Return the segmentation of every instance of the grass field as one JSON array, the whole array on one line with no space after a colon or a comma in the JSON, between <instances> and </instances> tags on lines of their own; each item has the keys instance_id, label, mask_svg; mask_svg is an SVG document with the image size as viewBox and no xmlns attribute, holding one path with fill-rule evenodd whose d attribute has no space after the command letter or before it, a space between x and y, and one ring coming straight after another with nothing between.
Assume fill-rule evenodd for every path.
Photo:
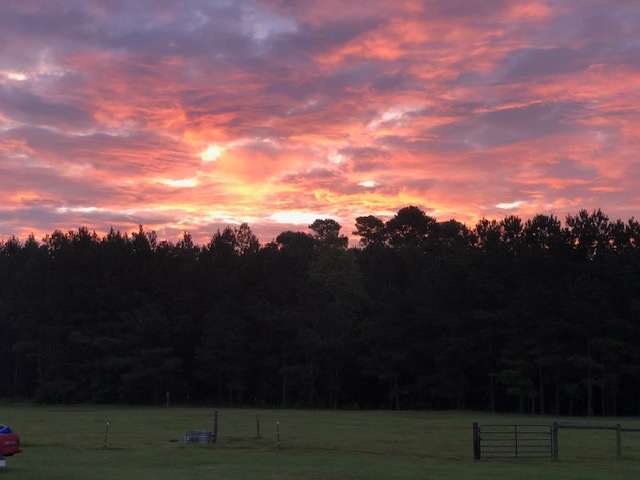
<instances>
[{"instance_id":1,"label":"grass field","mask_svg":"<svg viewBox=\"0 0 640 480\"><path fill-rule=\"evenodd\" d=\"M377 412L220 409L220 443L211 446L185 445L180 441L185 431L192 429L208 429L212 411L203 408L63 407L0 405L0 423L8 423L22 435L24 453L9 459L9 469L0 473L0 479L36 480L117 479L173 479L328 479L438 479L556 479L595 480L640 478L640 434L625 434L623 438L623 459L615 460L615 432L560 431L560 460L494 461L473 462L471 425L474 420L483 423L552 423L551 417L494 416L470 412ZM110 449L103 448L105 419L111 422ZM640 424L640 419L613 419L608 422L631 426ZM282 445L278 450L275 441L275 421L280 421ZM261 418L263 439L256 439L256 414Z\"/></svg>"}]
</instances>

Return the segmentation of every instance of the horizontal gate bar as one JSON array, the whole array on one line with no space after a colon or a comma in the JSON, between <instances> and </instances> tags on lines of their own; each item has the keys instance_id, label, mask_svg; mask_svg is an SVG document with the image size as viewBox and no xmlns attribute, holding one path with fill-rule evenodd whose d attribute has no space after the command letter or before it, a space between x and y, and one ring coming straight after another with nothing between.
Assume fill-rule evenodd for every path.
<instances>
[{"instance_id":1,"label":"horizontal gate bar","mask_svg":"<svg viewBox=\"0 0 640 480\"><path fill-rule=\"evenodd\" d=\"M520 456L520 455L516 457L515 455L511 456L501 456L495 455L497 456L483 456L483 458L488 459L511 459L515 460L522 459L544 459L551 458L551 456L549 455L539 455L533 456L535 455L527 456Z\"/></svg>"},{"instance_id":2,"label":"horizontal gate bar","mask_svg":"<svg viewBox=\"0 0 640 480\"><path fill-rule=\"evenodd\" d=\"M515 447L517 442L509 442L511 443L503 442L487 442L489 443L482 442L482 446L484 447L501 446L506 446ZM551 444L549 443L525 443L521 444L519 441L517 444L518 446L529 447L549 446Z\"/></svg>"},{"instance_id":3,"label":"horizontal gate bar","mask_svg":"<svg viewBox=\"0 0 640 480\"><path fill-rule=\"evenodd\" d=\"M593 430L615 430L619 429L617 425L611 426L613 425L589 425L567 424L563 424L559 423L557 428L566 429L570 429ZM640 429L627 429L621 428L621 431L640 431Z\"/></svg>"},{"instance_id":4,"label":"horizontal gate bar","mask_svg":"<svg viewBox=\"0 0 640 480\"><path fill-rule=\"evenodd\" d=\"M550 428L549 425L539 424L483 424L479 426L482 427L502 427L506 428L508 427L512 428L516 426L518 426L518 428L523 427L547 428Z\"/></svg>"},{"instance_id":5,"label":"horizontal gate bar","mask_svg":"<svg viewBox=\"0 0 640 480\"><path fill-rule=\"evenodd\" d=\"M549 447L537 447L539 448L527 447L529 448L522 449L518 448L518 452L532 452L549 451L552 449ZM515 453L515 448L505 447L493 447L484 449L482 450L486 452L497 451L514 451Z\"/></svg>"},{"instance_id":6,"label":"horizontal gate bar","mask_svg":"<svg viewBox=\"0 0 640 480\"><path fill-rule=\"evenodd\" d=\"M511 431L507 430L485 430L481 428L479 432L488 435L512 435L515 433L512 429ZM534 432L529 432L526 430L518 430L518 434L535 435L548 435L552 432L550 430L541 431L543 430L537 430Z\"/></svg>"}]
</instances>

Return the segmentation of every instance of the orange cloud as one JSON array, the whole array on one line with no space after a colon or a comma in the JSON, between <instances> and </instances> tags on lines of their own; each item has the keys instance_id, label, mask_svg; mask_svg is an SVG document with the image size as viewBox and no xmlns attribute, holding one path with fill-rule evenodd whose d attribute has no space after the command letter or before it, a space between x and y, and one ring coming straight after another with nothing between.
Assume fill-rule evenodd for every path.
<instances>
[{"instance_id":1,"label":"orange cloud","mask_svg":"<svg viewBox=\"0 0 640 480\"><path fill-rule=\"evenodd\" d=\"M349 232L355 216L372 213L383 217L408 204L418 205L439 218L473 222L482 216L529 215L539 211L563 215L578 208L602 207L613 215L638 215L640 174L637 157L640 140L640 57L633 41L639 34L639 6L627 1L612 9L595 0L470 2L462 0L394 1L378 0L362 4L329 0L325 2L237 1L228 5L140 2L137 8L116 9L91 1L72 7L66 17L52 6L26 0L27 14L10 4L0 6L6 53L0 61L0 196L0 236L73 228L83 224L102 232L112 226L128 230L142 223L169 237L189 229L202 241L223 224L249 221L266 241L285 228L299 228L316 215L338 219Z\"/></svg>"}]
</instances>

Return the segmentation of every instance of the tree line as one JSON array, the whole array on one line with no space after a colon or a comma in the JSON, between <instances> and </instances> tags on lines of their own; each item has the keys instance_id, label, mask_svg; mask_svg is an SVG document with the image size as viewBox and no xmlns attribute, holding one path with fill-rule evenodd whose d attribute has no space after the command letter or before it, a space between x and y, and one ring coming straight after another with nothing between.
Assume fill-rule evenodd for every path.
<instances>
[{"instance_id":1,"label":"tree line","mask_svg":"<svg viewBox=\"0 0 640 480\"><path fill-rule=\"evenodd\" d=\"M636 414L640 412L640 226L636 220L611 220L600 210L569 215L563 223L553 215L537 215L525 221L510 215L499 221L482 219L472 228L454 220L438 221L416 207L405 207L386 222L372 215L357 218L355 233L360 245L350 248L338 222L328 219L315 220L308 233L289 231L262 245L246 224L216 232L205 246L195 244L188 232L177 242L159 241L156 234L142 229L130 235L113 230L101 237L85 228L67 232L55 231L39 242L32 236L23 241L12 238L0 243L0 398L31 399L46 402L92 402L161 403L168 391L175 402L208 404L340 408L466 408L558 414Z\"/></svg>"}]
</instances>

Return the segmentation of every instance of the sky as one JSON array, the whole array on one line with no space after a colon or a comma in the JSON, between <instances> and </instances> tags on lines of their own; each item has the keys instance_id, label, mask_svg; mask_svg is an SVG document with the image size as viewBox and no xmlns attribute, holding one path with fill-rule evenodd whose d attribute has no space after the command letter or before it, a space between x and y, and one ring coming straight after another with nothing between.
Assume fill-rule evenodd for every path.
<instances>
[{"instance_id":1,"label":"sky","mask_svg":"<svg viewBox=\"0 0 640 480\"><path fill-rule=\"evenodd\" d=\"M129 232L141 224L171 241L187 230L203 242L220 227L247 221L265 242L287 229L302 230L316 218L336 218L350 234L356 216L373 214L385 219L404 206L417 205L440 220L455 218L471 225L481 218L552 213L562 217L582 209L602 208L614 219L640 215L640 2L636 0L388 0L349 1L231 0L3 0L0 4L0 237L36 235L86 226L102 234L111 227Z\"/></svg>"}]
</instances>

